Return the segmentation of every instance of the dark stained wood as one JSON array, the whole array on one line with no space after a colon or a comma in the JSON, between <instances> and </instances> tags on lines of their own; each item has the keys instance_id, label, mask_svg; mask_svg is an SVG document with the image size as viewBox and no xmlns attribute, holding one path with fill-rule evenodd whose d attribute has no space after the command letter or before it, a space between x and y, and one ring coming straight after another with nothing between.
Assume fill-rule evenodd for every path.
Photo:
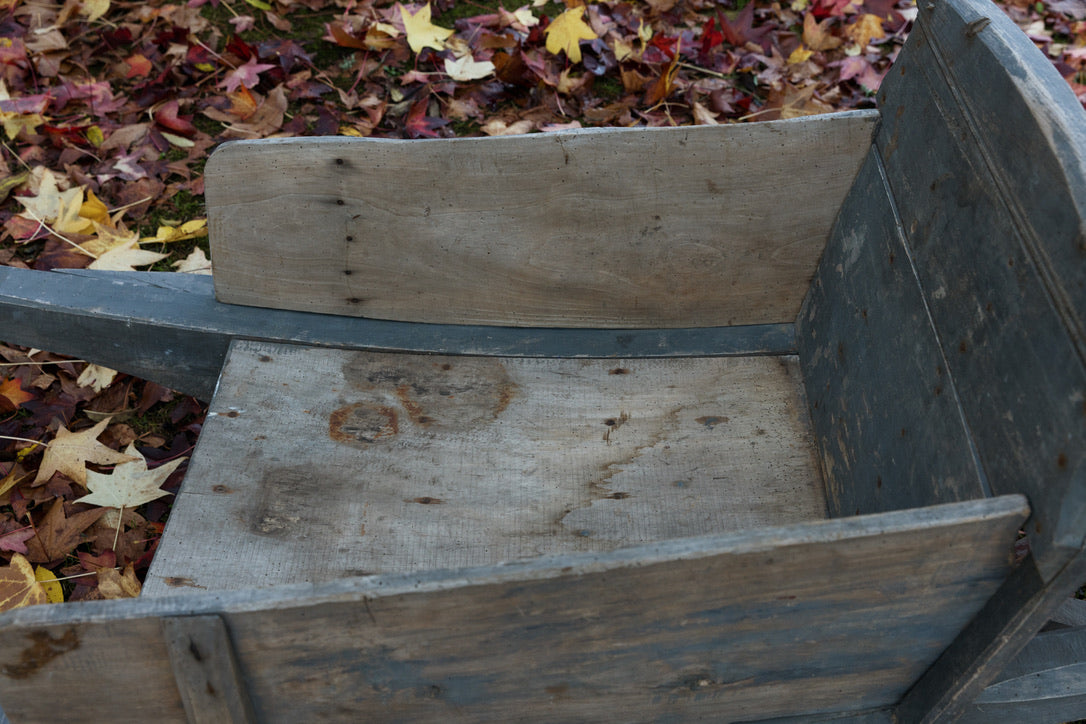
<instances>
[{"instance_id":1,"label":"dark stained wood","mask_svg":"<svg viewBox=\"0 0 1086 724\"><path fill-rule=\"evenodd\" d=\"M1026 493L1034 508L1028 534L1037 565L1046 578L1054 575L1083 549L1086 524L1086 372L1080 321L1086 302L1079 287L1086 269L1086 114L1046 59L1004 14L982 0L920 4L920 21L879 94L884 121L876 139L917 273L991 491ZM1067 208L1058 213L1038 198L1049 195Z\"/></svg>"},{"instance_id":2,"label":"dark stained wood","mask_svg":"<svg viewBox=\"0 0 1086 724\"><path fill-rule=\"evenodd\" d=\"M984 497L981 474L957 404L956 392L899 229L878 158L871 153L862 167L853 189L841 209L797 324L797 338L813 429L820 452L830 516L845 516L909 508Z\"/></svg>"},{"instance_id":3,"label":"dark stained wood","mask_svg":"<svg viewBox=\"0 0 1086 724\"><path fill-rule=\"evenodd\" d=\"M724 356L754 354L790 354L795 352L793 324L685 329L605 330L579 329L523 329L500 327L433 325L337 317L327 315L246 307L216 302L210 277L164 273L71 271L40 272L0 266L0 340L73 355L146 378L209 401L231 340L241 338L355 349L537 357L607 357Z\"/></svg>"},{"instance_id":4,"label":"dark stained wood","mask_svg":"<svg viewBox=\"0 0 1086 724\"><path fill-rule=\"evenodd\" d=\"M508 721L528 716L543 720L596 722L651 719L739 721L878 709L894 702L987 600L1007 573L1015 531L1029 511L1021 495L732 534L667 541L604 553L557 556L482 568L345 579L325 584L20 609L0 615L0 697L14 720L40 721L64 710L67 721L100 721L105 710L115 722L177 721L183 717L159 621L164 616L219 614L231 633L240 673L252 697L257 721L357 721L361 712L367 721ZM133 707L106 707L106 695L121 690L142 692Z\"/></svg>"},{"instance_id":5,"label":"dark stained wood","mask_svg":"<svg viewBox=\"0 0 1086 724\"><path fill-rule=\"evenodd\" d=\"M161 626L169 652L170 661L189 724L248 724L255 721L244 682L240 678L229 634L221 617L217 615L162 617Z\"/></svg>"}]
</instances>

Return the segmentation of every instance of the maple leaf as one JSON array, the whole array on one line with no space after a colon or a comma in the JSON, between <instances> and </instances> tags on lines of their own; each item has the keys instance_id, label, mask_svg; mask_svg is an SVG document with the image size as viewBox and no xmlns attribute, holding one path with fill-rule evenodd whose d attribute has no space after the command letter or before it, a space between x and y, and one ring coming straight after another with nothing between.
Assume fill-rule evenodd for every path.
<instances>
[{"instance_id":1,"label":"maple leaf","mask_svg":"<svg viewBox=\"0 0 1086 724\"><path fill-rule=\"evenodd\" d=\"M254 55L244 64L228 72L219 86L225 88L228 93L235 92L240 85L250 89L259 84L260 80L259 74L276 67L274 64L257 63Z\"/></svg>"},{"instance_id":2,"label":"maple leaf","mask_svg":"<svg viewBox=\"0 0 1086 724\"><path fill-rule=\"evenodd\" d=\"M207 219L196 219L184 223L177 227L165 226L158 226L155 236L142 238L140 243L168 243L198 238L207 235Z\"/></svg>"},{"instance_id":3,"label":"maple leaf","mask_svg":"<svg viewBox=\"0 0 1086 724\"><path fill-rule=\"evenodd\" d=\"M93 364L88 364L77 379L76 384L82 387L91 387L96 392L100 392L111 384L118 372L112 369Z\"/></svg>"},{"instance_id":4,"label":"maple leaf","mask_svg":"<svg viewBox=\"0 0 1086 724\"><path fill-rule=\"evenodd\" d=\"M99 256L88 268L99 270L128 271L136 271L136 266L148 266L167 257L169 255L150 251L139 248L137 240L133 239L120 246L113 248Z\"/></svg>"},{"instance_id":5,"label":"maple leaf","mask_svg":"<svg viewBox=\"0 0 1086 724\"><path fill-rule=\"evenodd\" d=\"M585 5L563 11L544 31L547 51L555 55L564 50L570 61L576 63L581 61L582 57L579 45L581 40L590 40L598 38L597 34L584 22L583 17L586 10Z\"/></svg>"},{"instance_id":6,"label":"maple leaf","mask_svg":"<svg viewBox=\"0 0 1086 724\"><path fill-rule=\"evenodd\" d=\"M11 551L23 554L27 553L26 541L35 536L35 531L28 526L5 534L0 535L0 550L4 550Z\"/></svg>"},{"instance_id":7,"label":"maple leaf","mask_svg":"<svg viewBox=\"0 0 1086 724\"><path fill-rule=\"evenodd\" d=\"M885 37L885 33L882 26L882 21L878 16L865 13L857 20L845 28L846 33L856 44L859 48L863 49L867 47L871 40Z\"/></svg>"},{"instance_id":8,"label":"maple leaf","mask_svg":"<svg viewBox=\"0 0 1086 724\"><path fill-rule=\"evenodd\" d=\"M62 559L73 551L84 539L83 532L105 514L106 509L98 509L83 511L67 516L64 512L64 501L57 497L43 519L35 526L36 535L27 542L28 551L27 556L30 561L46 564Z\"/></svg>"},{"instance_id":9,"label":"maple leaf","mask_svg":"<svg viewBox=\"0 0 1086 724\"><path fill-rule=\"evenodd\" d=\"M454 60L445 58L444 65L446 74L460 82L478 80L493 74L495 70L494 64L489 61L477 61L469 54Z\"/></svg>"},{"instance_id":10,"label":"maple leaf","mask_svg":"<svg viewBox=\"0 0 1086 724\"><path fill-rule=\"evenodd\" d=\"M171 263L178 273L183 273L207 275L212 275L212 269L211 263L206 256L204 252L200 247L196 247L185 259Z\"/></svg>"},{"instance_id":11,"label":"maple leaf","mask_svg":"<svg viewBox=\"0 0 1086 724\"><path fill-rule=\"evenodd\" d=\"M33 568L25 557L17 553L13 555L9 566L0 569L0 611L5 611L24 606L43 604L47 602L46 593L36 578Z\"/></svg>"},{"instance_id":12,"label":"maple leaf","mask_svg":"<svg viewBox=\"0 0 1086 724\"><path fill-rule=\"evenodd\" d=\"M74 434L61 425L55 438L47 447L33 484L35 486L50 479L58 471L77 483L85 486L87 479L86 461L104 465L128 462L136 458L112 449L98 441L97 437L105 430L110 418L106 418L91 428Z\"/></svg>"},{"instance_id":13,"label":"maple leaf","mask_svg":"<svg viewBox=\"0 0 1086 724\"><path fill-rule=\"evenodd\" d=\"M141 585L135 574L134 567L130 564L125 567L123 574L112 568L103 568L98 570L98 588L105 599L137 598L140 594Z\"/></svg>"},{"instance_id":14,"label":"maple leaf","mask_svg":"<svg viewBox=\"0 0 1086 724\"><path fill-rule=\"evenodd\" d=\"M15 378L3 380L0 384L0 395L6 398L17 408L25 403L35 399L35 395L22 389L21 383Z\"/></svg>"},{"instance_id":15,"label":"maple leaf","mask_svg":"<svg viewBox=\"0 0 1086 724\"><path fill-rule=\"evenodd\" d=\"M830 32L829 25L833 19L826 19L820 22L816 21L813 12L805 15L802 35L803 41L811 50L818 51L832 50L842 45L844 41Z\"/></svg>"},{"instance_id":16,"label":"maple leaf","mask_svg":"<svg viewBox=\"0 0 1086 724\"><path fill-rule=\"evenodd\" d=\"M110 475L88 471L86 485L91 493L74 501L109 508L132 508L154 500L170 493L159 488L174 470L187 458L182 457L160 466L152 470L148 469L146 460L138 452L132 443L125 451L134 460L116 466Z\"/></svg>"},{"instance_id":17,"label":"maple leaf","mask_svg":"<svg viewBox=\"0 0 1086 724\"><path fill-rule=\"evenodd\" d=\"M427 47L437 50L443 50L445 46L445 40L455 32L435 25L431 22L432 12L429 2L415 13L411 14L403 5L397 4L404 25L408 43L412 51L417 54Z\"/></svg>"}]
</instances>

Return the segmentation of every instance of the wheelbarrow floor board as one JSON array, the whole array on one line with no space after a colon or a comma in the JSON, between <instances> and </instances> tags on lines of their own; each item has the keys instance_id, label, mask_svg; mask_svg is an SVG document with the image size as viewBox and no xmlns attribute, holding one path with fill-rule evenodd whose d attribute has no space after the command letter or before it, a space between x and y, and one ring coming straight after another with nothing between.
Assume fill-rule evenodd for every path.
<instances>
[{"instance_id":1,"label":"wheelbarrow floor board","mask_svg":"<svg viewBox=\"0 0 1086 724\"><path fill-rule=\"evenodd\" d=\"M14 722L43 720L61 709L70 721L382 721L1063 722L1086 712L1086 612L1068 597L1086 577L1086 124L1078 102L1032 43L995 7L981 0L922 3L917 25L879 93L879 110L745 126L587 131L513 138L409 142L301 138L226 145L209 160L206 179L217 301L205 281L0 270L0 322L34 345L80 354L208 396L215 390L205 426L140 599L18 609L0 616L0 698ZM111 701L117 689L142 691L117 712Z\"/></svg>"}]
</instances>

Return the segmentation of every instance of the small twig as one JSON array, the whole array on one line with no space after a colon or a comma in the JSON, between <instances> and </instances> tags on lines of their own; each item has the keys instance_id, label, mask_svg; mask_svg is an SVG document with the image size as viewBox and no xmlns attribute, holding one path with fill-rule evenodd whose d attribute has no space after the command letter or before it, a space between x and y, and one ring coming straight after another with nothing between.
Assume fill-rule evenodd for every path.
<instances>
[{"instance_id":1,"label":"small twig","mask_svg":"<svg viewBox=\"0 0 1086 724\"><path fill-rule=\"evenodd\" d=\"M0 144L21 164L29 171L33 170L15 151L11 149L6 142L0 140Z\"/></svg>"},{"instance_id":2,"label":"small twig","mask_svg":"<svg viewBox=\"0 0 1086 724\"><path fill-rule=\"evenodd\" d=\"M32 210L28 208L26 211L35 220L39 223L40 227L45 229L52 235L69 244L82 253L94 259L98 259L98 255L93 254L76 242L64 236L50 227L47 223Z\"/></svg>"},{"instance_id":3,"label":"small twig","mask_svg":"<svg viewBox=\"0 0 1086 724\"><path fill-rule=\"evenodd\" d=\"M30 359L25 362L14 362L0 363L0 367L22 366L35 365L54 365L70 363L84 363L87 361L78 359L45 361L37 361Z\"/></svg>"},{"instance_id":4,"label":"small twig","mask_svg":"<svg viewBox=\"0 0 1086 724\"><path fill-rule=\"evenodd\" d=\"M115 535L112 547L112 551L116 552L116 548L119 538L119 534L121 529L124 525L123 518L124 507L123 503L119 510L118 521L118 525L115 530Z\"/></svg>"},{"instance_id":5,"label":"small twig","mask_svg":"<svg viewBox=\"0 0 1086 724\"><path fill-rule=\"evenodd\" d=\"M56 582L82 577L93 575L98 575L99 571L89 571L83 573L70 575L68 576L55 578L55 581L45 581L42 583L52 582ZM104 565L102 568L106 568ZM113 570L117 570L115 567Z\"/></svg>"},{"instance_id":6,"label":"small twig","mask_svg":"<svg viewBox=\"0 0 1086 724\"><path fill-rule=\"evenodd\" d=\"M21 437L2 435L0 435L0 439L5 439L9 440L27 442L42 446L49 447L50 443L40 441Z\"/></svg>"},{"instance_id":7,"label":"small twig","mask_svg":"<svg viewBox=\"0 0 1086 724\"><path fill-rule=\"evenodd\" d=\"M106 213L112 214L123 211L143 203L154 199L154 196L147 196L141 199L119 207L110 210Z\"/></svg>"},{"instance_id":8,"label":"small twig","mask_svg":"<svg viewBox=\"0 0 1086 724\"><path fill-rule=\"evenodd\" d=\"M677 61L676 65L683 68L694 71L713 77L724 80L730 80L727 75L685 62Z\"/></svg>"}]
</instances>

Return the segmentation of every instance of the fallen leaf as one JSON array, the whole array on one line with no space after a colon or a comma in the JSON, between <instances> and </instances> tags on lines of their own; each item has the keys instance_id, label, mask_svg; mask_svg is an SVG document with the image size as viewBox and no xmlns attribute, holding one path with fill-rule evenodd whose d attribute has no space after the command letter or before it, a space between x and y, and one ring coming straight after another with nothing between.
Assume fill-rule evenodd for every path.
<instances>
[{"instance_id":1,"label":"fallen leaf","mask_svg":"<svg viewBox=\"0 0 1086 724\"><path fill-rule=\"evenodd\" d=\"M172 265L178 273L183 273L207 275L212 275L212 266L210 261L200 247L196 247L185 259L172 263Z\"/></svg>"},{"instance_id":2,"label":"fallen leaf","mask_svg":"<svg viewBox=\"0 0 1086 724\"><path fill-rule=\"evenodd\" d=\"M560 52L564 51L571 62L577 63L583 60L579 44L581 40L591 40L599 37L584 21L583 17L586 10L586 6L581 6L564 10L544 31L546 38L546 51L556 55Z\"/></svg>"},{"instance_id":3,"label":"fallen leaf","mask_svg":"<svg viewBox=\"0 0 1086 724\"><path fill-rule=\"evenodd\" d=\"M139 453L131 443L125 451L133 460L116 466L110 475L88 471L86 485L92 493L73 501L110 508L133 508L170 493L159 488L174 470L187 458L182 457L160 466L149 471L146 460Z\"/></svg>"},{"instance_id":4,"label":"fallen leaf","mask_svg":"<svg viewBox=\"0 0 1086 724\"><path fill-rule=\"evenodd\" d=\"M817 23L813 13L805 15L802 38L806 46L815 51L825 51L834 49L842 45L844 41L830 32L829 25L833 22L831 17Z\"/></svg>"},{"instance_id":5,"label":"fallen leaf","mask_svg":"<svg viewBox=\"0 0 1086 724\"><path fill-rule=\"evenodd\" d=\"M82 0L80 14L86 18L87 22L92 23L104 16L110 10L110 0Z\"/></svg>"},{"instance_id":6,"label":"fallen leaf","mask_svg":"<svg viewBox=\"0 0 1086 724\"><path fill-rule=\"evenodd\" d=\"M135 460L133 456L116 451L98 441L97 437L104 431L109 421L108 417L91 428L74 434L61 425L55 438L47 447L33 485L48 481L57 471L62 473L75 482L85 486L87 480L86 462L104 465L128 462Z\"/></svg>"},{"instance_id":7,"label":"fallen leaf","mask_svg":"<svg viewBox=\"0 0 1086 724\"><path fill-rule=\"evenodd\" d=\"M112 568L103 568L98 571L98 588L104 598L109 599L135 598L139 596L141 591L141 585L135 574L134 567L130 564L125 567L123 574Z\"/></svg>"},{"instance_id":8,"label":"fallen leaf","mask_svg":"<svg viewBox=\"0 0 1086 724\"><path fill-rule=\"evenodd\" d=\"M39 582L45 594L48 603L63 603L64 599L63 590L55 574L52 571L40 565L34 568L35 579Z\"/></svg>"},{"instance_id":9,"label":"fallen leaf","mask_svg":"<svg viewBox=\"0 0 1086 724\"><path fill-rule=\"evenodd\" d=\"M866 13L857 20L845 28L845 33L856 43L859 48L863 49L867 47L871 40L885 37L885 33L882 26L882 19L875 15Z\"/></svg>"},{"instance_id":10,"label":"fallen leaf","mask_svg":"<svg viewBox=\"0 0 1086 724\"><path fill-rule=\"evenodd\" d=\"M136 271L136 267L143 266L148 266L167 257L167 254L153 252L139 248L137 240L133 240L121 246L111 249L97 258L88 268L100 270L127 271Z\"/></svg>"},{"instance_id":11,"label":"fallen leaf","mask_svg":"<svg viewBox=\"0 0 1086 724\"><path fill-rule=\"evenodd\" d=\"M429 2L426 5L413 14L402 5L398 5L401 17L404 24L408 43L412 51L417 54L427 47L437 50L445 49L445 40L455 32L435 25L431 22L432 12Z\"/></svg>"},{"instance_id":12,"label":"fallen leaf","mask_svg":"<svg viewBox=\"0 0 1086 724\"><path fill-rule=\"evenodd\" d=\"M23 554L27 553L26 541L35 535L35 531L28 526L0 536L0 550L4 550L11 551Z\"/></svg>"},{"instance_id":13,"label":"fallen leaf","mask_svg":"<svg viewBox=\"0 0 1086 724\"><path fill-rule=\"evenodd\" d=\"M491 61L475 61L471 55L466 55L454 60L445 58L444 65L446 74L456 81L470 81L482 79L494 73L495 67Z\"/></svg>"},{"instance_id":14,"label":"fallen leaf","mask_svg":"<svg viewBox=\"0 0 1086 724\"><path fill-rule=\"evenodd\" d=\"M5 611L20 607L47 603L47 595L35 576L33 568L25 557L17 553L12 556L10 565L0 569L0 611Z\"/></svg>"},{"instance_id":15,"label":"fallen leaf","mask_svg":"<svg viewBox=\"0 0 1086 724\"><path fill-rule=\"evenodd\" d=\"M258 85L260 81L260 74L277 66L272 64L257 63L254 55L244 64L228 72L220 84L229 93L235 92L240 86L251 89Z\"/></svg>"},{"instance_id":16,"label":"fallen leaf","mask_svg":"<svg viewBox=\"0 0 1086 724\"><path fill-rule=\"evenodd\" d=\"M57 497L45 516L35 527L36 535L27 541L28 559L33 562L46 564L63 559L84 541L84 531L96 522L107 510L102 508L73 513L70 517L64 514L64 501Z\"/></svg>"},{"instance_id":17,"label":"fallen leaf","mask_svg":"<svg viewBox=\"0 0 1086 724\"><path fill-rule=\"evenodd\" d=\"M6 398L17 408L27 402L36 399L34 394L23 390L20 381L14 378L3 380L0 384L0 395Z\"/></svg>"},{"instance_id":18,"label":"fallen leaf","mask_svg":"<svg viewBox=\"0 0 1086 724\"><path fill-rule=\"evenodd\" d=\"M116 370L93 364L88 364L75 383L82 387L91 387L96 392L100 392L111 384L117 374Z\"/></svg>"}]
</instances>

